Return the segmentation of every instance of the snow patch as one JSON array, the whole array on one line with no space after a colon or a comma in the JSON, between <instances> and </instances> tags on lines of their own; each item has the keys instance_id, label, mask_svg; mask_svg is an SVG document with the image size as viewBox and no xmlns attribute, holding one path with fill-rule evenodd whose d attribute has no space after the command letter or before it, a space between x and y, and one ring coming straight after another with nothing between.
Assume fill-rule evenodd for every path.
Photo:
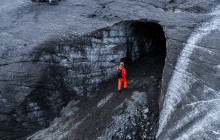
<instances>
[{"instance_id":1,"label":"snow patch","mask_svg":"<svg viewBox=\"0 0 220 140\"><path fill-rule=\"evenodd\" d=\"M220 70L220 65L217 65L216 68L218 70Z\"/></svg>"},{"instance_id":2,"label":"snow patch","mask_svg":"<svg viewBox=\"0 0 220 140\"><path fill-rule=\"evenodd\" d=\"M113 94L112 92L111 94L110 94L100 101L97 105L98 108L100 108L104 106L107 102L108 101L112 98Z\"/></svg>"},{"instance_id":3,"label":"snow patch","mask_svg":"<svg viewBox=\"0 0 220 140\"><path fill-rule=\"evenodd\" d=\"M149 113L149 109L147 108L142 112L146 114L147 113Z\"/></svg>"},{"instance_id":4,"label":"snow patch","mask_svg":"<svg viewBox=\"0 0 220 140\"><path fill-rule=\"evenodd\" d=\"M220 135L220 132L212 131L215 135L216 134ZM220 139L220 138L219 137L219 139Z\"/></svg>"}]
</instances>

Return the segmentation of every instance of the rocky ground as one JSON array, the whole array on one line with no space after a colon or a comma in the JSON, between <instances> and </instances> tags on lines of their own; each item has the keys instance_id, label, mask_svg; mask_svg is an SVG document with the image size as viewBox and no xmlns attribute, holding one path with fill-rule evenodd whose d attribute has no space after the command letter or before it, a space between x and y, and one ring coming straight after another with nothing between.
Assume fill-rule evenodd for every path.
<instances>
[{"instance_id":1,"label":"rocky ground","mask_svg":"<svg viewBox=\"0 0 220 140\"><path fill-rule=\"evenodd\" d=\"M164 59L157 57L152 57L152 56L143 59L135 64L129 65L127 69L128 90L123 90L120 95L117 91L117 78L110 80L99 85L97 91L90 96L77 101L72 101L67 107L63 108L63 113L61 117L55 119L49 128L39 131L27 139L45 139L49 140L56 139L101 139L155 139L158 127L158 107L153 100L157 100L160 89L161 78Z\"/></svg>"}]
</instances>

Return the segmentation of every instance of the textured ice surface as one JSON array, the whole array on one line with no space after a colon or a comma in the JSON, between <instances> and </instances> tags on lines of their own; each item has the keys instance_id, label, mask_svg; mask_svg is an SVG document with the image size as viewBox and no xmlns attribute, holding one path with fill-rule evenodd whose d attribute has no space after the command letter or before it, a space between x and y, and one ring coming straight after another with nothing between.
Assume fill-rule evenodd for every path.
<instances>
[{"instance_id":1,"label":"textured ice surface","mask_svg":"<svg viewBox=\"0 0 220 140\"><path fill-rule=\"evenodd\" d=\"M174 73L169 85L165 98L163 108L160 117L159 129L157 135L157 139L215 139L220 138L219 132L220 128L220 86L218 80L212 84L211 83L209 77L207 80L206 75L211 76L215 78L220 78L218 71L209 71L205 68L210 67L214 67L218 66L220 62L214 58L211 58L214 60L208 60L209 56L215 55L215 53L218 53L216 57L219 57L219 43L215 44L215 46L204 46L199 43L207 39L214 32L219 32L220 26L220 5L211 12L211 14L214 17L209 22L205 22L202 26L195 30L195 31L188 40L177 62ZM194 54L200 53L205 53L199 57ZM195 69L198 63L199 68ZM207 44L211 44L211 42L207 41Z\"/></svg>"}]
</instances>

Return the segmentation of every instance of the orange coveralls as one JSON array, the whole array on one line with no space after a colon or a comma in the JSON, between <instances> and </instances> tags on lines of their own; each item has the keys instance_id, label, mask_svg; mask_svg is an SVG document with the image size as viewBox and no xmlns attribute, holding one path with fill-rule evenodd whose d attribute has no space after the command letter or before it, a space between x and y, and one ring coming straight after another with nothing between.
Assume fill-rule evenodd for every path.
<instances>
[{"instance_id":1,"label":"orange coveralls","mask_svg":"<svg viewBox=\"0 0 220 140\"><path fill-rule=\"evenodd\" d=\"M118 71L118 69L123 69L122 71L122 76L123 78L118 78L118 90L121 90L122 82L124 83L124 88L126 88L127 87L127 81L126 81L126 77L125 77L126 76L126 69L123 66L120 66L117 68L117 71ZM124 69L123 68L124 68Z\"/></svg>"}]
</instances>

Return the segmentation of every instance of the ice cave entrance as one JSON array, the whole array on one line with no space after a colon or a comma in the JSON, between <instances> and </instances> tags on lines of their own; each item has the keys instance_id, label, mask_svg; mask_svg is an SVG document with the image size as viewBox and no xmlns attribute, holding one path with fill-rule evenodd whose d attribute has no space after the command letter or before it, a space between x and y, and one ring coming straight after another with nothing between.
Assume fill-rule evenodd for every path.
<instances>
[{"instance_id":1,"label":"ice cave entrance","mask_svg":"<svg viewBox=\"0 0 220 140\"><path fill-rule=\"evenodd\" d=\"M155 112L155 113L159 113L159 105L163 104L159 100L161 89L161 84L166 55L166 41L165 34L162 27L159 24L151 22L133 21L126 21L124 25L126 33L126 43L127 53L126 57L120 60L125 61L128 66L128 73L131 74L132 79L139 79L139 84L144 86L134 86L137 90L141 90L146 91L148 95L149 103L151 110Z\"/></svg>"},{"instance_id":2,"label":"ice cave entrance","mask_svg":"<svg viewBox=\"0 0 220 140\"><path fill-rule=\"evenodd\" d=\"M163 58L163 60L165 60L166 54L166 40L165 35L163 29L159 24L151 22L130 21L129 21L128 21L124 23L125 27L126 34L127 56L128 57L124 58L128 63L142 59L143 57L150 56L157 56Z\"/></svg>"}]
</instances>

